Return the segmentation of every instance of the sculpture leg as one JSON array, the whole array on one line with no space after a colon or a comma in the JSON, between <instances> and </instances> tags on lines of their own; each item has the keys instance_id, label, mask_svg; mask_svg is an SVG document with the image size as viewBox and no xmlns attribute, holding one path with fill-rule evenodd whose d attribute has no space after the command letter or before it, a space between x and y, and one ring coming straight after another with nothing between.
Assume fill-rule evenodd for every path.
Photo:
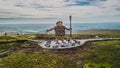
<instances>
[{"instance_id":1,"label":"sculpture leg","mask_svg":"<svg viewBox=\"0 0 120 68\"><path fill-rule=\"evenodd\" d=\"M54 37L56 38L56 43L58 43L58 36Z\"/></svg>"},{"instance_id":2,"label":"sculpture leg","mask_svg":"<svg viewBox=\"0 0 120 68\"><path fill-rule=\"evenodd\" d=\"M63 44L64 42L64 36L61 36L62 40L61 38Z\"/></svg>"}]
</instances>

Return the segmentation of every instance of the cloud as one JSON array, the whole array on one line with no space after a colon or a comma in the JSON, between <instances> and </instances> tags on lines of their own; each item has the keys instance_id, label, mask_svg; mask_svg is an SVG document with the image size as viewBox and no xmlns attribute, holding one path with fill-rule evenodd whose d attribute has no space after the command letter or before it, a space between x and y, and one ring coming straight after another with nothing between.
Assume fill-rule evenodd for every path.
<instances>
[{"instance_id":1,"label":"cloud","mask_svg":"<svg viewBox=\"0 0 120 68\"><path fill-rule=\"evenodd\" d=\"M39 18L44 19L48 20L46 19L51 19L51 21L62 20L67 22L68 21L68 17L69 15L73 15L74 21L75 22L112 22L110 21L115 22L120 22L120 0L51 0L53 1L49 0L0 0L0 18Z\"/></svg>"},{"instance_id":2,"label":"cloud","mask_svg":"<svg viewBox=\"0 0 120 68\"><path fill-rule=\"evenodd\" d=\"M73 2L75 3L69 4L67 5L72 6L76 6L74 5L81 6L88 6L95 5L99 5L103 2L108 1L106 0L74 0ZM69 2L71 0L67 1Z\"/></svg>"}]
</instances>

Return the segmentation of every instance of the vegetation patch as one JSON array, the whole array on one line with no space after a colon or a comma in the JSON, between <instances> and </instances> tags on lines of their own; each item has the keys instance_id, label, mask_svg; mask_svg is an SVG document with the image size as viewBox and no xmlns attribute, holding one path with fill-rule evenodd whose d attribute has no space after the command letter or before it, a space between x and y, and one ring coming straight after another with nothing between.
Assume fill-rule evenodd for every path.
<instances>
[{"instance_id":1,"label":"vegetation patch","mask_svg":"<svg viewBox=\"0 0 120 68\"><path fill-rule=\"evenodd\" d=\"M75 63L72 61L70 61L70 60L59 55L47 53L45 54L37 53L31 54L27 54L22 52L18 52L18 53L13 54L7 57L0 59L0 68L77 68Z\"/></svg>"},{"instance_id":2,"label":"vegetation patch","mask_svg":"<svg viewBox=\"0 0 120 68\"><path fill-rule=\"evenodd\" d=\"M120 40L112 40L110 41L104 41L96 42L92 42L92 46L94 46L94 49L90 51L85 55L84 55L83 59L84 58L85 63L88 63L86 64L90 67L88 68L119 68L120 66L120 61L119 63L120 59L120 41L119 43Z\"/></svg>"},{"instance_id":3,"label":"vegetation patch","mask_svg":"<svg viewBox=\"0 0 120 68\"><path fill-rule=\"evenodd\" d=\"M8 50L13 50L13 52L7 56L0 58L0 68L119 68L120 66L120 42L119 42L120 40L113 40L101 41L87 42L83 45L79 47L69 49L59 50L54 50L44 49L39 46L38 43L32 42L27 40L29 39L33 39L37 36L38 40L40 36L41 35L25 35L20 37L14 36L0 36L0 53L2 53ZM110 35L102 34L90 35L86 34L86 35L77 34L73 34L72 38L94 38L96 35L100 37L110 37L108 38L114 37L112 38L116 37L119 38L120 36L120 35ZM45 35L41 36L44 37L44 36L49 39L54 38L54 35L50 34L49 35ZM67 37L67 36L68 35L64 36Z\"/></svg>"}]
</instances>

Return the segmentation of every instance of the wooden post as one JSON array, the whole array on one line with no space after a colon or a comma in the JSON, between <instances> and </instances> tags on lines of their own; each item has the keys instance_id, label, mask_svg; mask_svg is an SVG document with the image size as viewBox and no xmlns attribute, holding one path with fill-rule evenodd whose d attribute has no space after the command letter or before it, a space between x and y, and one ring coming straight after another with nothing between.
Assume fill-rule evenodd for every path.
<instances>
[{"instance_id":1,"label":"wooden post","mask_svg":"<svg viewBox=\"0 0 120 68\"><path fill-rule=\"evenodd\" d=\"M72 26L72 22L71 24L72 20L72 16L71 15L69 16L70 20L70 39L72 36L72 28L71 30Z\"/></svg>"}]
</instances>

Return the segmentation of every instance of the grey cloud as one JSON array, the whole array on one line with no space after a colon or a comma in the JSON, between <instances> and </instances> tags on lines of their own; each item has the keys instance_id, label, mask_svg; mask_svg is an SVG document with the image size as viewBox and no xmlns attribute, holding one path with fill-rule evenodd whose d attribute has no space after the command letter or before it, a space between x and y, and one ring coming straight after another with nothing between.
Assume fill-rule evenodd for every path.
<instances>
[{"instance_id":1,"label":"grey cloud","mask_svg":"<svg viewBox=\"0 0 120 68\"><path fill-rule=\"evenodd\" d=\"M15 12L5 11L0 11L0 18L4 18L7 17L5 18L12 16L16 15L14 16L16 17L31 17L35 15L33 15L23 14Z\"/></svg>"},{"instance_id":2,"label":"grey cloud","mask_svg":"<svg viewBox=\"0 0 120 68\"><path fill-rule=\"evenodd\" d=\"M64 2L69 2L71 0L64 0Z\"/></svg>"},{"instance_id":3,"label":"grey cloud","mask_svg":"<svg viewBox=\"0 0 120 68\"><path fill-rule=\"evenodd\" d=\"M120 11L120 8L114 8L118 11Z\"/></svg>"},{"instance_id":4,"label":"grey cloud","mask_svg":"<svg viewBox=\"0 0 120 68\"><path fill-rule=\"evenodd\" d=\"M106 1L108 0L77 0L73 1L76 3L71 4L66 5L68 6L97 6L101 5L101 3ZM69 0L64 0L67 1L71 1Z\"/></svg>"},{"instance_id":5,"label":"grey cloud","mask_svg":"<svg viewBox=\"0 0 120 68\"><path fill-rule=\"evenodd\" d=\"M17 4L14 6L25 8L58 8L54 6L55 7L51 6L45 6L38 4L27 4L29 5L21 4Z\"/></svg>"}]
</instances>

